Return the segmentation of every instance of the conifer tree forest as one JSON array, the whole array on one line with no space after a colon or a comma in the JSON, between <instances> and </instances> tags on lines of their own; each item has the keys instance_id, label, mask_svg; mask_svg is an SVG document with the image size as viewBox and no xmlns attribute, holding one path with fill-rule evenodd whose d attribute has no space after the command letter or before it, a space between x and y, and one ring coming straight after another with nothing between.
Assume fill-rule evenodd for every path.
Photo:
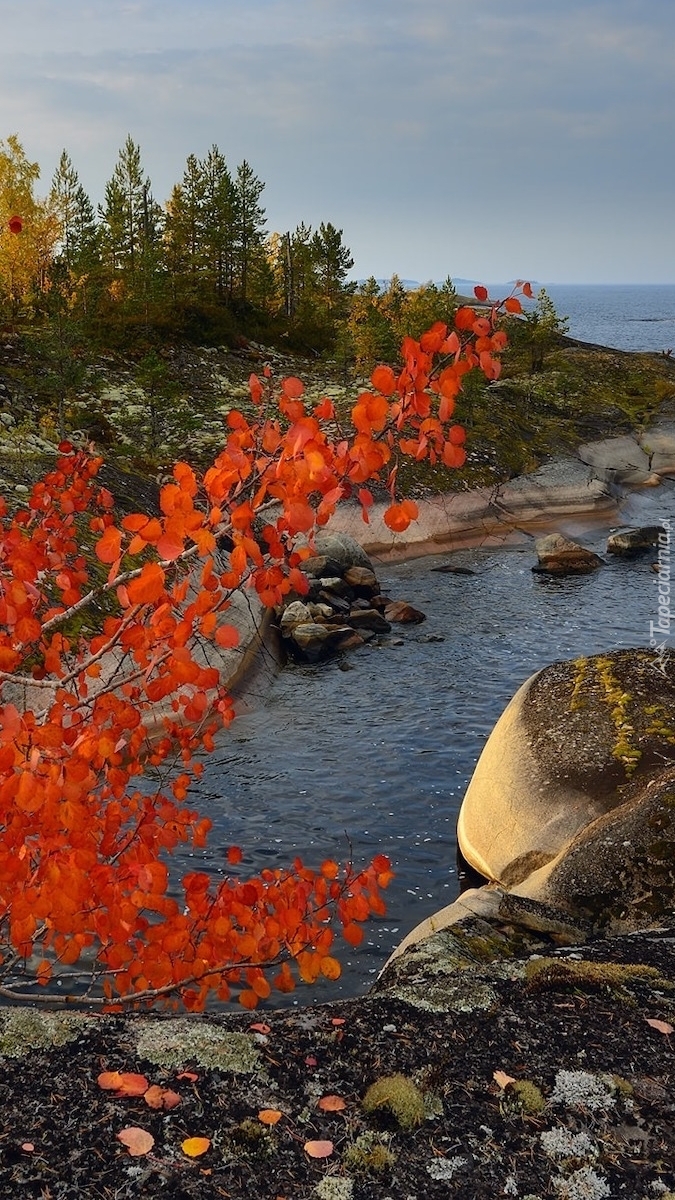
<instances>
[{"instance_id":1,"label":"conifer tree forest","mask_svg":"<svg viewBox=\"0 0 675 1200\"><path fill-rule=\"evenodd\" d=\"M417 335L435 320L447 320L458 307L450 279L441 288L431 283L409 292L395 276L385 287L372 278L359 285L347 278L355 264L342 230L326 219L315 229L301 220L293 230L271 231L264 203L264 183L246 159L234 168L215 144L202 159L190 153L180 177L163 203L155 196L139 145L128 135L104 187L102 204L95 206L82 184L75 164L65 149L44 195L40 195L40 164L29 159L17 135L0 140L0 325L6 329L40 329L62 346L71 341L143 355L165 342L180 339L204 345L234 345L242 336L312 356L336 356L364 368L396 354L403 334ZM62 359L73 359L67 344Z\"/></svg>"}]
</instances>

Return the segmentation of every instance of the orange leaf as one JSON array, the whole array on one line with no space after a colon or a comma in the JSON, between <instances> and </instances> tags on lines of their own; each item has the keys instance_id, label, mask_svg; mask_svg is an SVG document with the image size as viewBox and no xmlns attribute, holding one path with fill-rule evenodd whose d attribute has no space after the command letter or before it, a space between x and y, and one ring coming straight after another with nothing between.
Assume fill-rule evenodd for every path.
<instances>
[{"instance_id":1,"label":"orange leaf","mask_svg":"<svg viewBox=\"0 0 675 1200\"><path fill-rule=\"evenodd\" d=\"M231 865L235 865L242 861L243 853L239 847L235 846L230 846L226 853L227 860Z\"/></svg>"},{"instance_id":2,"label":"orange leaf","mask_svg":"<svg viewBox=\"0 0 675 1200\"><path fill-rule=\"evenodd\" d=\"M386 396L392 395L396 388L396 378L393 371L390 367L383 365L379 365L373 371L371 375L371 382L374 388L381 393Z\"/></svg>"},{"instance_id":3,"label":"orange leaf","mask_svg":"<svg viewBox=\"0 0 675 1200\"><path fill-rule=\"evenodd\" d=\"M147 1105L154 1109L160 1109L169 1110L178 1106L181 1101L179 1094L172 1090L163 1088L158 1085L153 1085L144 1093L143 1097Z\"/></svg>"},{"instance_id":4,"label":"orange leaf","mask_svg":"<svg viewBox=\"0 0 675 1200\"><path fill-rule=\"evenodd\" d=\"M226 649L236 647L239 643L239 634L237 630L234 626L225 624L218 627L215 633L215 641L220 647Z\"/></svg>"},{"instance_id":5,"label":"orange leaf","mask_svg":"<svg viewBox=\"0 0 675 1200\"><path fill-rule=\"evenodd\" d=\"M138 1156L146 1154L153 1148L155 1139L148 1131L138 1127L128 1127L120 1131L116 1136L127 1148L131 1156Z\"/></svg>"},{"instance_id":6,"label":"orange leaf","mask_svg":"<svg viewBox=\"0 0 675 1200\"><path fill-rule=\"evenodd\" d=\"M477 300L481 302L485 302L488 298L488 289L481 285L477 285L479 286L474 287L474 294Z\"/></svg>"},{"instance_id":7,"label":"orange leaf","mask_svg":"<svg viewBox=\"0 0 675 1200\"><path fill-rule=\"evenodd\" d=\"M276 1125L282 1117L282 1111L275 1109L263 1109L258 1112L258 1118L263 1124L271 1126Z\"/></svg>"},{"instance_id":8,"label":"orange leaf","mask_svg":"<svg viewBox=\"0 0 675 1200\"><path fill-rule=\"evenodd\" d=\"M121 531L112 525L107 527L102 537L96 542L95 551L98 558L102 563L112 564L120 557L122 537Z\"/></svg>"},{"instance_id":9,"label":"orange leaf","mask_svg":"<svg viewBox=\"0 0 675 1200\"><path fill-rule=\"evenodd\" d=\"M209 1150L211 1146L211 1139L204 1137L200 1137L196 1136L185 1139L181 1144L181 1148L184 1154L192 1158L201 1156Z\"/></svg>"},{"instance_id":10,"label":"orange leaf","mask_svg":"<svg viewBox=\"0 0 675 1200\"><path fill-rule=\"evenodd\" d=\"M304 386L301 380L293 376L285 378L282 382L282 391L288 399L298 399L304 394Z\"/></svg>"},{"instance_id":11,"label":"orange leaf","mask_svg":"<svg viewBox=\"0 0 675 1200\"><path fill-rule=\"evenodd\" d=\"M334 1094L329 1094L320 1098L318 1102L318 1108L325 1112L337 1112L346 1109L346 1101L341 1097Z\"/></svg>"},{"instance_id":12,"label":"orange leaf","mask_svg":"<svg viewBox=\"0 0 675 1200\"><path fill-rule=\"evenodd\" d=\"M522 312L522 306L519 300L515 297L509 297L504 302L504 307L507 312L516 314Z\"/></svg>"},{"instance_id":13,"label":"orange leaf","mask_svg":"<svg viewBox=\"0 0 675 1200\"><path fill-rule=\"evenodd\" d=\"M339 961L331 956L324 956L321 961L321 974L326 978L330 980L337 980L341 974L341 967Z\"/></svg>"},{"instance_id":14,"label":"orange leaf","mask_svg":"<svg viewBox=\"0 0 675 1200\"><path fill-rule=\"evenodd\" d=\"M533 292L531 284L528 282L524 282L522 285L523 294L529 298L533 298Z\"/></svg>"},{"instance_id":15,"label":"orange leaf","mask_svg":"<svg viewBox=\"0 0 675 1200\"><path fill-rule=\"evenodd\" d=\"M140 574L137 578L130 580L126 586L128 597L131 604L153 603L162 596L165 586L165 576L164 571L158 563L146 563L143 567Z\"/></svg>"},{"instance_id":16,"label":"orange leaf","mask_svg":"<svg viewBox=\"0 0 675 1200\"><path fill-rule=\"evenodd\" d=\"M331 1141L323 1140L312 1140L304 1143L304 1149L308 1156L315 1159L322 1159L331 1156L334 1150L334 1146Z\"/></svg>"},{"instance_id":17,"label":"orange leaf","mask_svg":"<svg viewBox=\"0 0 675 1200\"><path fill-rule=\"evenodd\" d=\"M147 1078L141 1074L114 1071L112 1072L104 1072L99 1075L97 1081L99 1086L104 1090L113 1090L119 1096L143 1096L148 1089L149 1085Z\"/></svg>"}]
</instances>

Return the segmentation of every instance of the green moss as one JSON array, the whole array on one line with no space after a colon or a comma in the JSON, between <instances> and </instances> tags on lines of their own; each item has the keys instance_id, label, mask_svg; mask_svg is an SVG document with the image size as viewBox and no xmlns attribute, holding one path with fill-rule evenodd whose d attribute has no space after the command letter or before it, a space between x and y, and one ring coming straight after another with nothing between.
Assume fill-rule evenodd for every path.
<instances>
[{"instance_id":1,"label":"green moss","mask_svg":"<svg viewBox=\"0 0 675 1200\"><path fill-rule=\"evenodd\" d=\"M365 1113L371 1113L384 1109L392 1114L402 1129L409 1130L421 1124L425 1118L424 1097L412 1080L399 1073L379 1079L369 1087L362 1102Z\"/></svg>"},{"instance_id":2,"label":"green moss","mask_svg":"<svg viewBox=\"0 0 675 1200\"><path fill-rule=\"evenodd\" d=\"M356 1174L379 1175L391 1169L395 1163L396 1156L389 1147L388 1139L384 1136L371 1131L367 1131L357 1137L354 1143L347 1147L343 1156L343 1162L345 1166Z\"/></svg>"},{"instance_id":3,"label":"green moss","mask_svg":"<svg viewBox=\"0 0 675 1200\"><path fill-rule=\"evenodd\" d=\"M254 1118L245 1118L240 1123L229 1130L223 1150L225 1158L234 1161L243 1158L251 1158L259 1160L270 1156L278 1150L278 1140L274 1132Z\"/></svg>"},{"instance_id":4,"label":"green moss","mask_svg":"<svg viewBox=\"0 0 675 1200\"><path fill-rule=\"evenodd\" d=\"M527 962L525 970L528 990L565 987L596 990L601 989L610 990L625 999L632 1001L632 997L626 989L632 983L641 981L648 982L661 988L671 989L673 985L663 978L657 968L639 964L626 964L610 962L591 962L572 960L562 960L545 957Z\"/></svg>"},{"instance_id":5,"label":"green moss","mask_svg":"<svg viewBox=\"0 0 675 1200\"><path fill-rule=\"evenodd\" d=\"M91 1018L74 1014L47 1013L27 1008L16 1008L0 1012L0 1057L20 1058L37 1049L49 1049L56 1046L61 1046L88 1032L91 1027Z\"/></svg>"},{"instance_id":6,"label":"green moss","mask_svg":"<svg viewBox=\"0 0 675 1200\"><path fill-rule=\"evenodd\" d=\"M537 1115L543 1111L546 1103L543 1094L537 1085L528 1080L518 1080L509 1084L506 1091L510 1107L515 1107L525 1115Z\"/></svg>"},{"instance_id":7,"label":"green moss","mask_svg":"<svg viewBox=\"0 0 675 1200\"><path fill-rule=\"evenodd\" d=\"M251 1074L260 1067L260 1054L252 1038L247 1034L235 1032L226 1032L217 1025L187 1018L176 1018L167 1021L146 1022L140 1023L136 1033L136 1050L139 1055L160 1066L181 1067L190 1062L196 1062L202 1066L240 1074Z\"/></svg>"}]
</instances>

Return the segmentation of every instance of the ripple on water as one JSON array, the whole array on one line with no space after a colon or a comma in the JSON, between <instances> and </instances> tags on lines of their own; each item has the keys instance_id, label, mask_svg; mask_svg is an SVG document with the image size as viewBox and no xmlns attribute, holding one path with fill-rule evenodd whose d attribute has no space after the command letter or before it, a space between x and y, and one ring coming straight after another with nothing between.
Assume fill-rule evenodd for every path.
<instances>
[{"instance_id":1,"label":"ripple on water","mask_svg":"<svg viewBox=\"0 0 675 1200\"><path fill-rule=\"evenodd\" d=\"M455 559L476 572L470 576L433 572L448 556L426 558L378 569L384 591L418 606L428 615L425 624L395 630L402 644L367 647L350 657L346 671L337 664L288 668L238 718L207 764L193 802L214 821L209 847L198 868L219 874L225 848L234 842L245 848L244 866L250 871L288 863L298 854L310 865L328 857L346 858L351 846L356 864L381 851L391 856L397 876L387 893L387 917L369 926L365 944L357 952L345 946L343 979L319 991L319 998L363 992L394 946L415 924L456 897L455 822L465 788L490 730L518 686L535 671L553 661L620 647L648 645L650 619L656 616L656 580L646 559L628 562L608 557L603 569L584 577L548 580L532 573L533 551L530 543L520 548L460 551ZM638 519L649 524L667 515L671 491L637 497ZM602 554L606 532L596 530L584 542ZM195 869L195 856L183 856L180 869Z\"/></svg>"}]
</instances>

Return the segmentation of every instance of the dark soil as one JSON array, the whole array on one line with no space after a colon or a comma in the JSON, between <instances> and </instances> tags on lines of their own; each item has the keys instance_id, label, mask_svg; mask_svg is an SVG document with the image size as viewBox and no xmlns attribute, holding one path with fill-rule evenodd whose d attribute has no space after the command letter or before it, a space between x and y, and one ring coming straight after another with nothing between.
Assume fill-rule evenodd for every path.
<instances>
[{"instance_id":1,"label":"dark soil","mask_svg":"<svg viewBox=\"0 0 675 1200\"><path fill-rule=\"evenodd\" d=\"M164 1067L140 1055L135 1039L141 1029L169 1030L171 1018L158 1015L83 1017L78 1035L67 1044L47 1049L25 1044L23 1057L5 1057L0 1075L0 1197L99 1198L151 1197L298 1200L315 1196L349 1200L433 1200L450 1197L466 1200L504 1196L598 1200L605 1196L645 1200L675 1190L675 1035L667 1031L675 1021L675 921L672 928L593 943L590 947L550 951L567 965L531 980L504 978L493 983L497 998L488 1011L437 1013L420 1010L383 993L335 1004L262 1013L189 1018L196 1038L205 1025L242 1035L258 1053L257 1063L239 1072L204 1063L188 1042L180 1062ZM411 1077L424 1096L427 1115L421 1124L406 1130L387 1108L366 1115L361 1102L371 1083L394 1073ZM119 1098L96 1083L100 1071L135 1071L181 1095L180 1105L169 1112L152 1110L142 1098ZM646 964L659 969L660 977L584 982L569 975L581 960ZM133 1158L115 1135L128 1126L139 1126L155 1136L153 1149ZM545 1103L537 1103L492 1078L495 1071L537 1085ZM210 1148L196 1159L180 1149L185 1137L209 1137ZM313 1160L303 1147L313 1139L334 1143L330 1157ZM341 1112L322 1112L319 1099L334 1094L346 1101ZM270 1128L257 1119L261 1109L279 1109L282 1117ZM648 1018L665 1022L665 1032L648 1024Z\"/></svg>"}]
</instances>

